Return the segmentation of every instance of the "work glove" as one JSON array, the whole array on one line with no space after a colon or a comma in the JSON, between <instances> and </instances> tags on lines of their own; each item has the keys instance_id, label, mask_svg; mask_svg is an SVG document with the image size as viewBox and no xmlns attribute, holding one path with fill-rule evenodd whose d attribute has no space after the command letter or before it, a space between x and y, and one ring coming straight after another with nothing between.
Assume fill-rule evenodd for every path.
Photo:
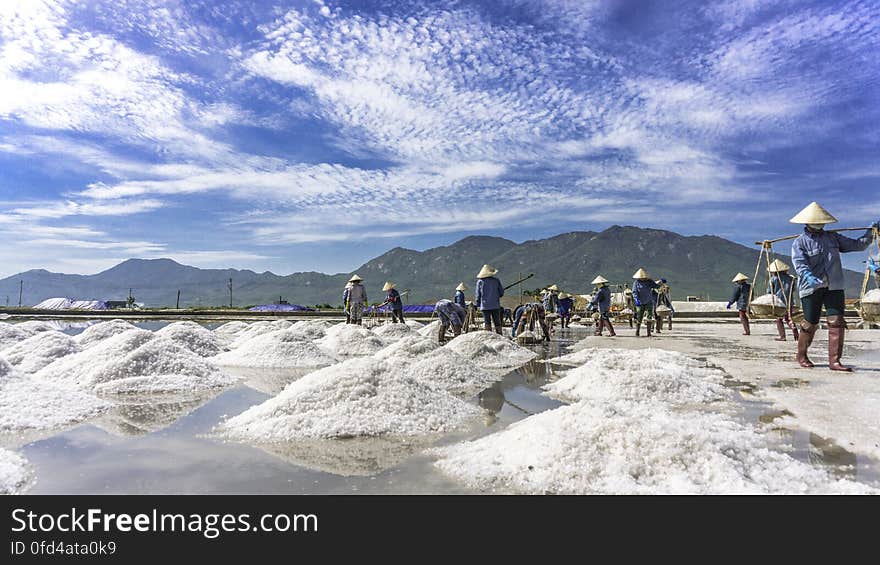
<instances>
[{"instance_id":1,"label":"work glove","mask_svg":"<svg viewBox=\"0 0 880 565\"><path fill-rule=\"evenodd\" d=\"M634 298L634 302L636 307L641 307L641 303L639 299L638 298Z\"/></svg>"},{"instance_id":2,"label":"work glove","mask_svg":"<svg viewBox=\"0 0 880 565\"><path fill-rule=\"evenodd\" d=\"M732 303L730 302L726 305L726 309L730 309L732 305Z\"/></svg>"},{"instance_id":3,"label":"work glove","mask_svg":"<svg viewBox=\"0 0 880 565\"><path fill-rule=\"evenodd\" d=\"M806 273L804 276L805 282L811 287L818 287L823 281L811 273Z\"/></svg>"}]
</instances>

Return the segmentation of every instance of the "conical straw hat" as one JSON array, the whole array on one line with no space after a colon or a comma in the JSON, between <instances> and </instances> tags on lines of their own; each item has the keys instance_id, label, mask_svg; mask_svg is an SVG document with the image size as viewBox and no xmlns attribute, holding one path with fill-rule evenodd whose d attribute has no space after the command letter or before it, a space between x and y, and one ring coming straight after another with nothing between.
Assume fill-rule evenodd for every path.
<instances>
[{"instance_id":1,"label":"conical straw hat","mask_svg":"<svg viewBox=\"0 0 880 565\"><path fill-rule=\"evenodd\" d=\"M547 290L550 291L557 291L559 290L556 284L554 284L552 285L547 287Z\"/></svg>"},{"instance_id":2,"label":"conical straw hat","mask_svg":"<svg viewBox=\"0 0 880 565\"><path fill-rule=\"evenodd\" d=\"M571 296L570 294L566 293L561 293L559 297L561 299L570 298Z\"/></svg>"},{"instance_id":3,"label":"conical straw hat","mask_svg":"<svg viewBox=\"0 0 880 565\"><path fill-rule=\"evenodd\" d=\"M742 273L738 273L732 280L732 282L748 281L748 277Z\"/></svg>"},{"instance_id":4,"label":"conical straw hat","mask_svg":"<svg viewBox=\"0 0 880 565\"><path fill-rule=\"evenodd\" d=\"M349 282L359 282L363 280L359 275L355 274L349 280Z\"/></svg>"},{"instance_id":5,"label":"conical straw hat","mask_svg":"<svg viewBox=\"0 0 880 565\"><path fill-rule=\"evenodd\" d=\"M396 286L396 284L389 281L386 281L385 285L384 285L382 290L384 291L388 291L392 289Z\"/></svg>"},{"instance_id":6,"label":"conical straw hat","mask_svg":"<svg viewBox=\"0 0 880 565\"><path fill-rule=\"evenodd\" d=\"M632 279L646 279L650 278L647 272L642 268L641 268L633 275Z\"/></svg>"},{"instance_id":7,"label":"conical straw hat","mask_svg":"<svg viewBox=\"0 0 880 565\"><path fill-rule=\"evenodd\" d=\"M477 276L480 279L494 276L499 271L487 264L484 264Z\"/></svg>"},{"instance_id":8,"label":"conical straw hat","mask_svg":"<svg viewBox=\"0 0 880 565\"><path fill-rule=\"evenodd\" d=\"M769 272L774 273L780 272L784 272L789 270L789 266L785 263L779 259L774 260L769 267Z\"/></svg>"},{"instance_id":9,"label":"conical straw hat","mask_svg":"<svg viewBox=\"0 0 880 565\"><path fill-rule=\"evenodd\" d=\"M836 223L838 220L816 202L812 202L795 216L790 219L790 223L803 224L825 224Z\"/></svg>"},{"instance_id":10,"label":"conical straw hat","mask_svg":"<svg viewBox=\"0 0 880 565\"><path fill-rule=\"evenodd\" d=\"M598 276L593 280L591 284L596 285L600 284L609 283L608 282L605 278L600 275L601 276Z\"/></svg>"},{"instance_id":11,"label":"conical straw hat","mask_svg":"<svg viewBox=\"0 0 880 565\"><path fill-rule=\"evenodd\" d=\"M461 282L456 288L455 290L459 291L463 291L467 290L467 285L466 287L465 283Z\"/></svg>"}]
</instances>

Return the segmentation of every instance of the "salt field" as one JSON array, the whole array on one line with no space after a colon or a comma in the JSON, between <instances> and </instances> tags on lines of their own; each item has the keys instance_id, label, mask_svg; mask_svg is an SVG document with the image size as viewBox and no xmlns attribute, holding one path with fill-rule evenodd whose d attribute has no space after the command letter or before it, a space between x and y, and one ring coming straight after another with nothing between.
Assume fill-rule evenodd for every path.
<instances>
[{"instance_id":1,"label":"salt field","mask_svg":"<svg viewBox=\"0 0 880 565\"><path fill-rule=\"evenodd\" d=\"M792 344L774 342L772 325L755 323L753 336L739 336L734 323L677 323L674 330L650 339L637 339L623 326L617 338L592 337L592 329L577 327L557 331L548 345L518 346L509 339L483 330L465 334L440 347L435 325L389 324L371 328L315 320L212 323L112 321L86 325L0 323L4 344L0 352L0 492L59 493L521 493L644 494L669 493L877 493L880 486L880 430L876 420L880 391L874 376L880 369L880 353L869 331L849 332L847 356L860 370L846 377L794 368Z\"/></svg>"}]
</instances>

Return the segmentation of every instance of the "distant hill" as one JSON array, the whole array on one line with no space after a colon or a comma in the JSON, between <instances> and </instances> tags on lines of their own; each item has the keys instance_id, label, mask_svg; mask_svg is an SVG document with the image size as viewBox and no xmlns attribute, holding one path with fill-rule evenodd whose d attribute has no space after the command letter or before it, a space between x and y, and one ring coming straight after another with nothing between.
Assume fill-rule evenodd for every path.
<instances>
[{"instance_id":1,"label":"distant hill","mask_svg":"<svg viewBox=\"0 0 880 565\"><path fill-rule=\"evenodd\" d=\"M429 302L452 295L454 287L463 280L472 291L476 274L485 262L498 268L502 283L513 283L519 274L536 274L522 288L533 289L555 283L563 290L578 293L589 293L591 280L599 273L614 283L632 284L631 273L643 266L653 278L667 277L677 300L689 295L702 295L714 300L726 300L731 289L730 279L739 271L753 277L758 251L716 236L684 236L670 231L624 226L613 226L601 232L572 232L519 244L503 238L471 235L450 245L419 251L396 247L354 270L364 278L370 300L376 302L382 298L381 287L387 279L396 282L398 290L411 289L405 300L409 303ZM136 300L150 306L174 306L179 289L182 306L220 306L229 304L228 279L233 281L232 299L235 306L270 303L282 296L291 303L311 305L325 303L340 304L342 288L351 274L295 273L287 276L234 269L201 269L177 263L169 259L131 259L95 275L66 275L36 269L0 280L0 306L8 295L11 307L18 304L19 280L24 282L23 305L33 305L49 297L67 297L79 299L125 300L130 287ZM848 294L855 297L861 284L862 274L847 270ZM789 256L779 256L791 265Z\"/></svg>"}]
</instances>

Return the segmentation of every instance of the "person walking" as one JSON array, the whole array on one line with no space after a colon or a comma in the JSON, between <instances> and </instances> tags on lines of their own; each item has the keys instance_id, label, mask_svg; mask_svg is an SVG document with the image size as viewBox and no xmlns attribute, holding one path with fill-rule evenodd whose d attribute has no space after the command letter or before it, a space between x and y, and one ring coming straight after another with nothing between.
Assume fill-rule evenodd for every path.
<instances>
[{"instance_id":1,"label":"person walking","mask_svg":"<svg viewBox=\"0 0 880 565\"><path fill-rule=\"evenodd\" d=\"M362 325L362 318L365 307L367 303L367 297L365 289L361 283L363 279L356 274L349 280L351 286L348 292L348 299L350 318L350 323L360 325Z\"/></svg>"},{"instance_id":2,"label":"person walking","mask_svg":"<svg viewBox=\"0 0 880 565\"><path fill-rule=\"evenodd\" d=\"M602 336L604 328L607 327L609 331L609 336L616 336L610 317L611 303L611 292L606 279L600 275L595 278L591 284L596 285L597 288L588 306L588 311L597 311L599 314L599 319L596 324L595 335Z\"/></svg>"},{"instance_id":3,"label":"person walking","mask_svg":"<svg viewBox=\"0 0 880 565\"><path fill-rule=\"evenodd\" d=\"M560 293L557 309L557 313L559 316L562 329L563 328L570 327L570 324L574 307L574 300L571 294L565 293Z\"/></svg>"},{"instance_id":4,"label":"person walking","mask_svg":"<svg viewBox=\"0 0 880 565\"><path fill-rule=\"evenodd\" d=\"M504 294L504 288L497 276L498 270L485 263L477 276L477 281L475 291L475 305L482 312L484 319L484 327L485 331L491 331L494 323L496 333L502 334L502 307L500 301Z\"/></svg>"},{"instance_id":5,"label":"person walking","mask_svg":"<svg viewBox=\"0 0 880 565\"><path fill-rule=\"evenodd\" d=\"M442 299L435 304L435 312L438 316L440 320L439 334L438 339L441 344L447 341L446 333L451 325L455 337L460 336L466 317L466 310L462 306L447 299Z\"/></svg>"},{"instance_id":6,"label":"person walking","mask_svg":"<svg viewBox=\"0 0 880 565\"><path fill-rule=\"evenodd\" d=\"M663 318L665 317L668 321L668 330L672 331L672 320L675 311L671 299L671 290L665 278L659 279L659 286L656 290L656 303L655 310L656 332L661 333ZM667 310L660 315L661 307Z\"/></svg>"},{"instance_id":7,"label":"person walking","mask_svg":"<svg viewBox=\"0 0 880 565\"><path fill-rule=\"evenodd\" d=\"M404 323L403 308L402 300L400 294L396 289L396 284L389 281L387 281L383 287L383 291L387 293L386 298L381 306L390 305L392 312L392 323Z\"/></svg>"},{"instance_id":8,"label":"person walking","mask_svg":"<svg viewBox=\"0 0 880 565\"><path fill-rule=\"evenodd\" d=\"M456 287L453 302L466 309L467 308L465 296L464 291L468 289L463 281Z\"/></svg>"},{"instance_id":9,"label":"person walking","mask_svg":"<svg viewBox=\"0 0 880 565\"><path fill-rule=\"evenodd\" d=\"M786 309L784 316L776 319L776 324L779 337L775 338L776 341L786 341L786 324L791 330L795 341L799 340L799 334L797 326L790 317L791 305L795 284L795 279L789 273L789 266L777 258L768 268L770 275L767 292L782 304Z\"/></svg>"},{"instance_id":10,"label":"person walking","mask_svg":"<svg viewBox=\"0 0 880 565\"><path fill-rule=\"evenodd\" d=\"M653 292L659 285L649 277L648 273L641 267L633 276L635 280L632 290L634 302L636 309L634 315L636 327L636 336L640 335L641 324L644 318L646 324L646 337L652 336L653 317L655 305Z\"/></svg>"},{"instance_id":11,"label":"person walking","mask_svg":"<svg viewBox=\"0 0 880 565\"><path fill-rule=\"evenodd\" d=\"M726 306L728 310L736 302L739 317L743 327L743 335L750 335L750 323L748 315L749 299L751 289L751 285L748 281L748 277L742 273L738 273L732 280L735 286L731 297Z\"/></svg>"},{"instance_id":12,"label":"person walking","mask_svg":"<svg viewBox=\"0 0 880 565\"><path fill-rule=\"evenodd\" d=\"M347 282L344 288L343 293L343 309L346 319L346 324L351 324L350 306L349 299L350 290L352 286L352 282Z\"/></svg>"},{"instance_id":13,"label":"person walking","mask_svg":"<svg viewBox=\"0 0 880 565\"><path fill-rule=\"evenodd\" d=\"M801 367L810 368L814 366L807 353L819 325L822 307L826 311L828 330L828 348L829 370L851 372L853 368L842 365L841 360L844 347L846 324L844 316L845 310L845 282L840 253L863 251L871 244L873 232L869 229L861 238L854 239L824 229L826 225L837 222L836 218L816 202L812 202L789 221L793 224L804 224L804 232L792 243L792 259L798 278L798 290L804 316L798 341L797 360ZM880 228L880 220L872 225L873 229Z\"/></svg>"},{"instance_id":14,"label":"person walking","mask_svg":"<svg viewBox=\"0 0 880 565\"><path fill-rule=\"evenodd\" d=\"M548 286L542 296L542 304L546 312L552 313L557 312L559 296L558 294L559 290L556 284Z\"/></svg>"}]
</instances>

